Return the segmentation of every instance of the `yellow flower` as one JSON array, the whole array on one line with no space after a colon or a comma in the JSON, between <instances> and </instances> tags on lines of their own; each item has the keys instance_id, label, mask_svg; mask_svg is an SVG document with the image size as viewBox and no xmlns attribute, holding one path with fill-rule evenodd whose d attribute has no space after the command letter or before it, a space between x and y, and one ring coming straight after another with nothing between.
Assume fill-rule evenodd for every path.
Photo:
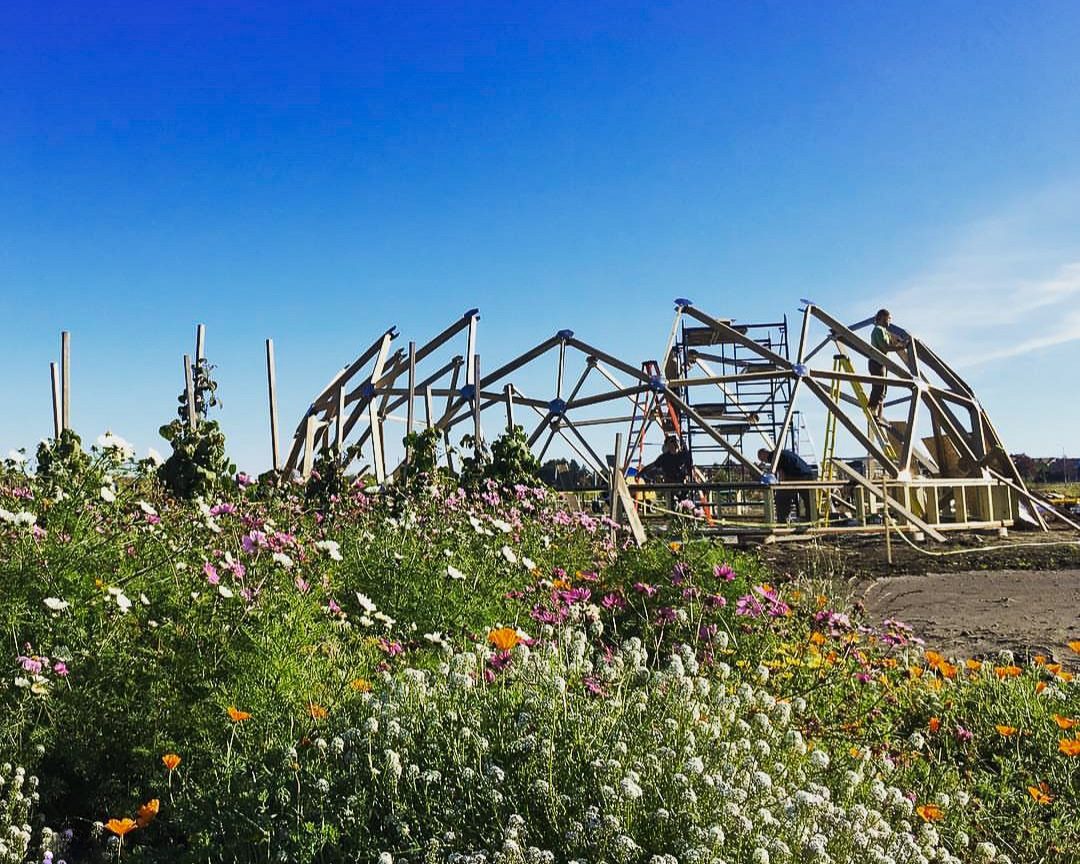
<instances>
[{"instance_id":1,"label":"yellow flower","mask_svg":"<svg viewBox=\"0 0 1080 864\"><path fill-rule=\"evenodd\" d=\"M932 716L928 722L928 728L931 733L936 733L940 730L941 724L940 718L936 716Z\"/></svg>"},{"instance_id":2,"label":"yellow flower","mask_svg":"<svg viewBox=\"0 0 1080 864\"><path fill-rule=\"evenodd\" d=\"M235 706L230 705L227 709L228 717L235 723L240 723L250 719L252 715L247 712L238 710Z\"/></svg>"},{"instance_id":3,"label":"yellow flower","mask_svg":"<svg viewBox=\"0 0 1080 864\"><path fill-rule=\"evenodd\" d=\"M669 542L668 547L672 552L677 553L681 550L683 544L678 541Z\"/></svg>"},{"instance_id":4,"label":"yellow flower","mask_svg":"<svg viewBox=\"0 0 1080 864\"><path fill-rule=\"evenodd\" d=\"M363 678L356 678L350 682L350 686L354 691L364 693L371 692L373 688L372 684L367 680Z\"/></svg>"},{"instance_id":5,"label":"yellow flower","mask_svg":"<svg viewBox=\"0 0 1080 864\"><path fill-rule=\"evenodd\" d=\"M310 715L313 719L318 720L326 718L328 712L326 708L316 703L313 702L308 705Z\"/></svg>"},{"instance_id":6,"label":"yellow flower","mask_svg":"<svg viewBox=\"0 0 1080 864\"><path fill-rule=\"evenodd\" d=\"M138 827L137 821L128 818L122 819L109 819L105 826L110 832L122 838L128 833Z\"/></svg>"},{"instance_id":7,"label":"yellow flower","mask_svg":"<svg viewBox=\"0 0 1080 864\"><path fill-rule=\"evenodd\" d=\"M994 726L998 733L1004 737L1009 737L1013 735L1018 731L1016 727L1012 727L1007 725L998 724Z\"/></svg>"},{"instance_id":8,"label":"yellow flower","mask_svg":"<svg viewBox=\"0 0 1080 864\"><path fill-rule=\"evenodd\" d=\"M1067 644L1070 649L1075 653L1080 654L1080 640L1070 640Z\"/></svg>"},{"instance_id":9,"label":"yellow flower","mask_svg":"<svg viewBox=\"0 0 1080 864\"><path fill-rule=\"evenodd\" d=\"M943 813L939 806L932 804L924 804L916 807L917 814L926 822L936 822L943 820Z\"/></svg>"},{"instance_id":10,"label":"yellow flower","mask_svg":"<svg viewBox=\"0 0 1080 864\"><path fill-rule=\"evenodd\" d=\"M137 822L138 827L145 827L151 823L159 812L160 802L157 798L151 800L139 807Z\"/></svg>"},{"instance_id":11,"label":"yellow flower","mask_svg":"<svg viewBox=\"0 0 1080 864\"><path fill-rule=\"evenodd\" d=\"M1040 782L1037 786L1028 786L1027 791L1036 803L1042 805L1049 805L1054 799L1048 784L1044 782Z\"/></svg>"},{"instance_id":12,"label":"yellow flower","mask_svg":"<svg viewBox=\"0 0 1080 864\"><path fill-rule=\"evenodd\" d=\"M173 752L162 756L162 761L169 772L174 771L182 761L181 757Z\"/></svg>"},{"instance_id":13,"label":"yellow flower","mask_svg":"<svg viewBox=\"0 0 1080 864\"><path fill-rule=\"evenodd\" d=\"M1059 752L1070 757L1080 756L1080 738L1074 738L1072 739L1063 739L1059 741Z\"/></svg>"},{"instance_id":14,"label":"yellow flower","mask_svg":"<svg viewBox=\"0 0 1080 864\"><path fill-rule=\"evenodd\" d=\"M995 674L1002 680L1008 677L1018 677L1021 673L1022 670L1018 667L1014 665L1009 665L1005 666L995 667Z\"/></svg>"},{"instance_id":15,"label":"yellow flower","mask_svg":"<svg viewBox=\"0 0 1080 864\"><path fill-rule=\"evenodd\" d=\"M1069 718L1055 713L1051 715L1054 721L1061 730L1068 730L1080 724L1080 720Z\"/></svg>"},{"instance_id":16,"label":"yellow flower","mask_svg":"<svg viewBox=\"0 0 1080 864\"><path fill-rule=\"evenodd\" d=\"M491 630L488 634L487 641L496 648L501 651L509 651L519 644L521 640L514 628L505 627Z\"/></svg>"}]
</instances>

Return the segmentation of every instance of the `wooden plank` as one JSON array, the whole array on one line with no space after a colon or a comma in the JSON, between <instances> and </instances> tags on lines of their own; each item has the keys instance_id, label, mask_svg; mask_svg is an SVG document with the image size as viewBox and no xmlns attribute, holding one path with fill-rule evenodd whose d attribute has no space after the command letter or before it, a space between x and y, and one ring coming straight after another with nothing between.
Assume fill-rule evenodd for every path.
<instances>
[{"instance_id":1,"label":"wooden plank","mask_svg":"<svg viewBox=\"0 0 1080 864\"><path fill-rule=\"evenodd\" d=\"M344 438L345 390L344 386L339 386L338 391L338 402L335 414L335 451L339 461L343 460L343 442Z\"/></svg>"},{"instance_id":2,"label":"wooden plank","mask_svg":"<svg viewBox=\"0 0 1080 864\"><path fill-rule=\"evenodd\" d=\"M466 385L474 384L478 384L479 379L475 377L475 365L477 326L478 320L477 316L473 315L468 320L467 347L465 358L466 368L466 377L465 381Z\"/></svg>"},{"instance_id":3,"label":"wooden plank","mask_svg":"<svg viewBox=\"0 0 1080 864\"><path fill-rule=\"evenodd\" d=\"M513 385L508 382L504 387L504 393L506 416L506 428L508 433L512 433L515 427L514 418L514 408Z\"/></svg>"},{"instance_id":4,"label":"wooden plank","mask_svg":"<svg viewBox=\"0 0 1080 864\"><path fill-rule=\"evenodd\" d=\"M196 338L195 359L196 365L200 364L205 358L205 325L200 323L196 329Z\"/></svg>"},{"instance_id":5,"label":"wooden plank","mask_svg":"<svg viewBox=\"0 0 1080 864\"><path fill-rule=\"evenodd\" d=\"M609 513L609 518L614 522L618 521L619 510L621 502L620 498L617 493L617 480L621 473L619 469L619 455L622 451L622 433L617 432L615 436L614 452L615 458L615 464L614 468L608 475Z\"/></svg>"},{"instance_id":6,"label":"wooden plank","mask_svg":"<svg viewBox=\"0 0 1080 864\"><path fill-rule=\"evenodd\" d=\"M621 504L637 546L643 546L647 540L647 536L624 477L620 472L615 472L615 490L617 499Z\"/></svg>"},{"instance_id":7,"label":"wooden plank","mask_svg":"<svg viewBox=\"0 0 1080 864\"><path fill-rule=\"evenodd\" d=\"M316 434L321 424L319 420L313 415L310 415L306 418L305 425L304 449L301 476L304 482L310 477L313 465L315 453L315 444Z\"/></svg>"},{"instance_id":8,"label":"wooden plank","mask_svg":"<svg viewBox=\"0 0 1080 864\"><path fill-rule=\"evenodd\" d=\"M899 466L902 471L912 472L911 466L916 435L916 426L917 414L920 401L920 393L917 388L912 394L907 421L907 424L899 456Z\"/></svg>"},{"instance_id":9,"label":"wooden plank","mask_svg":"<svg viewBox=\"0 0 1080 864\"><path fill-rule=\"evenodd\" d=\"M62 425L59 371L56 362L50 362L50 378L52 405L54 440L59 439Z\"/></svg>"},{"instance_id":10,"label":"wooden plank","mask_svg":"<svg viewBox=\"0 0 1080 864\"><path fill-rule=\"evenodd\" d=\"M412 434L414 425L414 408L416 385L416 343L410 340L409 345L408 392L406 434Z\"/></svg>"},{"instance_id":11,"label":"wooden plank","mask_svg":"<svg viewBox=\"0 0 1080 864\"><path fill-rule=\"evenodd\" d=\"M759 344L752 338L740 332L729 325L691 306L684 308L684 313L691 316L720 334L728 341L738 343L752 352L776 365L778 370L790 371L792 364L788 359Z\"/></svg>"},{"instance_id":12,"label":"wooden plank","mask_svg":"<svg viewBox=\"0 0 1080 864\"><path fill-rule=\"evenodd\" d=\"M836 334L835 338L841 343L863 355L866 359L876 361L903 380L910 379L911 373L906 367L896 362L886 354L873 347L871 343L863 339L842 323L818 307L811 307L811 313L826 324Z\"/></svg>"},{"instance_id":13,"label":"wooden plank","mask_svg":"<svg viewBox=\"0 0 1080 864\"><path fill-rule=\"evenodd\" d=\"M62 331L61 338L61 431L70 429L70 366L70 331Z\"/></svg>"},{"instance_id":14,"label":"wooden plank","mask_svg":"<svg viewBox=\"0 0 1080 864\"><path fill-rule=\"evenodd\" d=\"M560 336L553 336L526 352L486 375L479 383L481 388L486 388L547 352L561 342Z\"/></svg>"},{"instance_id":15,"label":"wooden plank","mask_svg":"<svg viewBox=\"0 0 1080 864\"><path fill-rule=\"evenodd\" d=\"M1061 520L1076 530L1080 530L1080 524L1063 515L1053 504L1036 496L1021 485L1017 484L993 469L988 469L990 474L998 480L1013 489L1018 495L1032 504L1036 517L1045 530L1049 530L1037 507L1046 507L1053 517Z\"/></svg>"},{"instance_id":16,"label":"wooden plank","mask_svg":"<svg viewBox=\"0 0 1080 864\"><path fill-rule=\"evenodd\" d=\"M483 450L482 444L480 398L479 385L475 385L472 400L473 431L474 443L474 452L477 459L481 457ZM474 366L472 374L472 381L477 383L480 379L480 356L478 353L473 356L473 362Z\"/></svg>"},{"instance_id":17,"label":"wooden plank","mask_svg":"<svg viewBox=\"0 0 1080 864\"><path fill-rule=\"evenodd\" d=\"M185 382L185 392L187 403L187 417L189 429L193 431L196 425L195 412L195 395L194 390L192 365L190 355L184 354L183 359Z\"/></svg>"},{"instance_id":18,"label":"wooden plank","mask_svg":"<svg viewBox=\"0 0 1080 864\"><path fill-rule=\"evenodd\" d=\"M270 430L273 468L275 472L280 471L280 460L278 436L278 416L276 390L276 372L273 339L266 339L266 359Z\"/></svg>"},{"instance_id":19,"label":"wooden plank","mask_svg":"<svg viewBox=\"0 0 1080 864\"><path fill-rule=\"evenodd\" d=\"M846 464L841 459L833 458L833 463L842 473L872 496L878 499L909 522L939 542L944 542L945 538L939 531L918 517L909 509L889 495L885 494L872 483Z\"/></svg>"}]
</instances>

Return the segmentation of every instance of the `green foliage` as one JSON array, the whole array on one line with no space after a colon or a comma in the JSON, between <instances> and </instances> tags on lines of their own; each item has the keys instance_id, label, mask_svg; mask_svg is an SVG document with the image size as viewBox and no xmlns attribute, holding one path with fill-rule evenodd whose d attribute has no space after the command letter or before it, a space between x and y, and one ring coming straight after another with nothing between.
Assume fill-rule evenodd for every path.
<instances>
[{"instance_id":1,"label":"green foliage","mask_svg":"<svg viewBox=\"0 0 1080 864\"><path fill-rule=\"evenodd\" d=\"M54 495L57 490L74 488L82 485L91 465L91 459L83 449L80 437L71 429L65 429L60 434L59 438L40 442L36 452L37 475L39 482Z\"/></svg>"},{"instance_id":2,"label":"green foliage","mask_svg":"<svg viewBox=\"0 0 1080 864\"><path fill-rule=\"evenodd\" d=\"M481 442L481 447L477 450L475 439L470 435L463 436L462 447L471 454L462 460L461 481L465 488L476 489L489 482L505 488L518 484L534 484L540 481L540 464L531 451L522 427L516 425L512 431L507 431L493 441L490 447L485 442Z\"/></svg>"},{"instance_id":3,"label":"green foliage","mask_svg":"<svg viewBox=\"0 0 1080 864\"><path fill-rule=\"evenodd\" d=\"M172 453L158 471L158 478L174 496L184 499L208 496L225 485L237 469L226 456L225 437L217 422L206 419L208 410L221 404L216 395L217 383L211 378L211 371L216 368L203 359L193 364L194 426L188 422L188 400L186 388L179 395L178 419L160 428L159 432L172 446Z\"/></svg>"}]
</instances>

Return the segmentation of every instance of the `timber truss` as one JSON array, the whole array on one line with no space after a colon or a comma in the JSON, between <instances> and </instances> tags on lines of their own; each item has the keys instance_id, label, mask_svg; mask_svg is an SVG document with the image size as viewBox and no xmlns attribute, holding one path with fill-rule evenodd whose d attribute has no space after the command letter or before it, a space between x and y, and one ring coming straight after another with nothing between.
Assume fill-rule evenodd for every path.
<instances>
[{"instance_id":1,"label":"timber truss","mask_svg":"<svg viewBox=\"0 0 1080 864\"><path fill-rule=\"evenodd\" d=\"M848 325L806 300L794 356L774 342L754 337L752 327L711 315L680 298L666 344L656 360L626 362L563 329L493 371L483 372L476 346L479 312L472 308L427 342L394 348L399 331L390 327L318 393L296 429L284 470L309 475L316 455L326 447L347 463L359 454L378 483L391 482L407 466L407 452L391 458L386 444L389 423L406 433L422 428L437 431L447 465L453 469L452 431L469 431L475 447L483 447L482 419L494 409L499 429L520 424L541 461L556 440L568 448L608 484L614 514L617 498L633 523L650 508L626 490L627 469L644 462L644 449L668 438L706 440L722 462L711 466L695 465L690 482L710 527L747 526L770 533L866 529L894 520L897 527L939 538L944 527L1007 527L1020 517L1022 504L1045 530L1044 505L1027 490L995 428L969 385L923 341L894 327L905 348L885 355L860 334L873 319ZM807 404L827 419L817 481L794 481L780 476L781 451L793 440L792 426ZM809 501L799 529L776 519L775 500L784 491L799 493ZM884 385L894 397L884 405L899 417L879 422L868 408L866 388ZM736 367L712 368L710 346L736 346L743 358ZM837 432L842 429L864 457L856 468L835 455ZM763 424L761 406L739 398L751 384L766 395L771 421ZM774 451L769 465L756 462L757 446ZM864 371L872 361L886 371L880 376ZM535 382L546 378L552 389L538 394ZM616 432L614 451L608 451L611 432Z\"/></svg>"}]
</instances>

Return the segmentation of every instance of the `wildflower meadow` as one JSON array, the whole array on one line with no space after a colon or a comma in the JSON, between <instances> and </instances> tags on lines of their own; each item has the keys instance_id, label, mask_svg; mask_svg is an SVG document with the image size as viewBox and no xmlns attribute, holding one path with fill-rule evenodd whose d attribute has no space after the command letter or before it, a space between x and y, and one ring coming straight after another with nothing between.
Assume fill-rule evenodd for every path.
<instances>
[{"instance_id":1,"label":"wildflower meadow","mask_svg":"<svg viewBox=\"0 0 1080 864\"><path fill-rule=\"evenodd\" d=\"M236 474L219 453L209 474L161 468L109 434L87 450L67 432L30 463L9 458L0 477L0 621L5 640L0 681L0 862L453 862L459 864L885 862L1077 862L1080 856L1080 687L1062 661L1080 654L1080 640L1060 646L1059 656L945 657L900 621L863 621L828 581L769 571L753 556L684 532L639 547L603 516L568 509L560 497L521 473L417 471L383 490L323 468L308 485Z\"/></svg>"}]
</instances>

